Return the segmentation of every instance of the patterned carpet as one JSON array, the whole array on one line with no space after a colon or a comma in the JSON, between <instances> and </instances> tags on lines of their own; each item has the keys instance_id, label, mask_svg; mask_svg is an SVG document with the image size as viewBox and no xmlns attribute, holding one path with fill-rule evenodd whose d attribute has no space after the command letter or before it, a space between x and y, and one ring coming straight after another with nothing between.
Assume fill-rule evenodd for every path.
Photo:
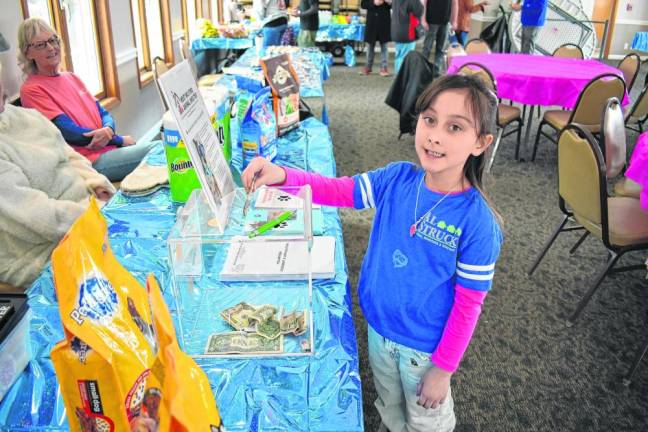
<instances>
[{"instance_id":1,"label":"patterned carpet","mask_svg":"<svg viewBox=\"0 0 648 432\"><path fill-rule=\"evenodd\" d=\"M546 140L542 141L536 163L519 163L513 160L514 135L502 142L488 187L497 208L504 218L505 243L497 267L493 288L486 300L480 323L460 368L452 382L459 431L648 431L648 359L642 365L630 387L623 386L622 379L639 348L648 337L648 282L641 271L618 274L606 279L573 328L566 327L565 319L573 310L595 273L605 261L605 250L599 240L590 237L573 256L567 253L580 234L566 233L561 235L531 279L525 274L532 261L560 219L557 203L556 146ZM367 77L357 75L359 69L336 65L326 88L338 175L349 175L382 166L391 161L416 159L411 136L398 140L398 115L383 102L392 80L374 74ZM368 238L373 214L369 211L342 210L347 259L354 295L354 312L359 348L363 389L365 430L375 432L381 422L373 405L375 393L368 361L366 341L366 323L358 306L355 290L359 269ZM622 258L622 263L640 263L647 254L635 253ZM646 71L644 66L632 95L636 97ZM633 147L637 134L629 131L629 142ZM535 127L530 138L535 138Z\"/></svg>"}]
</instances>

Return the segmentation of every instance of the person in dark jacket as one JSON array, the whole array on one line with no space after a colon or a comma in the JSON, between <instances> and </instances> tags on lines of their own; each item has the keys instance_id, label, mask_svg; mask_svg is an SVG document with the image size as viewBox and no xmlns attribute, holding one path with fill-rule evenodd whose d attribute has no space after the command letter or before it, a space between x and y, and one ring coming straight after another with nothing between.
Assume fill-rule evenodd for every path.
<instances>
[{"instance_id":1,"label":"person in dark jacket","mask_svg":"<svg viewBox=\"0 0 648 432\"><path fill-rule=\"evenodd\" d=\"M362 0L361 7L367 10L366 25L364 40L367 44L367 63L360 73L366 75L371 74L375 53L375 45L377 41L380 43L381 51L381 56L380 75L384 77L389 76L388 67L388 60L387 43L391 40L390 36L391 20L391 12L390 12L392 0Z\"/></svg>"},{"instance_id":2,"label":"person in dark jacket","mask_svg":"<svg viewBox=\"0 0 648 432\"><path fill-rule=\"evenodd\" d=\"M521 11L522 34L521 39L521 52L527 54L533 54L535 47L535 39L540 28L544 25L546 14L548 0L525 0L512 4L511 7L517 11Z\"/></svg>"},{"instance_id":3,"label":"person in dark jacket","mask_svg":"<svg viewBox=\"0 0 648 432\"><path fill-rule=\"evenodd\" d=\"M300 18L300 31L298 37L298 46L303 48L306 47L315 47L316 35L319 27L318 10L318 0L301 0L298 8L293 9L292 15Z\"/></svg>"},{"instance_id":4,"label":"person in dark jacket","mask_svg":"<svg viewBox=\"0 0 648 432\"><path fill-rule=\"evenodd\" d=\"M427 0L425 11L425 19L422 25L426 27L427 32L424 40L422 54L428 60L434 44L435 52L434 63L439 74L443 67L445 51L448 35L448 31L451 12L452 0Z\"/></svg>"},{"instance_id":5,"label":"person in dark jacket","mask_svg":"<svg viewBox=\"0 0 648 432\"><path fill-rule=\"evenodd\" d=\"M416 39L416 28L424 14L425 0L392 0L391 38L395 43L396 52L394 69L397 74L407 53L415 49Z\"/></svg>"}]
</instances>

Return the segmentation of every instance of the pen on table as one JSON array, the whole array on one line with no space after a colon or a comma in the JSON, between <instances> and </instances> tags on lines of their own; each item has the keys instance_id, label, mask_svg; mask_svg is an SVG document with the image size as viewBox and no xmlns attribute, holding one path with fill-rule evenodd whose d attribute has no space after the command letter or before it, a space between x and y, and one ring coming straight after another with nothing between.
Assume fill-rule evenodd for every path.
<instances>
[{"instance_id":1,"label":"pen on table","mask_svg":"<svg viewBox=\"0 0 648 432\"><path fill-rule=\"evenodd\" d=\"M258 178L259 174L262 171L260 170L256 172L255 171L250 189L246 194L246 198L243 209L243 216L246 216L249 208L251 198L251 194L255 191L255 183Z\"/></svg>"},{"instance_id":2,"label":"pen on table","mask_svg":"<svg viewBox=\"0 0 648 432\"><path fill-rule=\"evenodd\" d=\"M248 234L248 238L252 238L260 235L264 233L277 226L283 222L289 219L295 215L295 210L287 211L282 213L277 217L265 223L254 230Z\"/></svg>"}]
</instances>

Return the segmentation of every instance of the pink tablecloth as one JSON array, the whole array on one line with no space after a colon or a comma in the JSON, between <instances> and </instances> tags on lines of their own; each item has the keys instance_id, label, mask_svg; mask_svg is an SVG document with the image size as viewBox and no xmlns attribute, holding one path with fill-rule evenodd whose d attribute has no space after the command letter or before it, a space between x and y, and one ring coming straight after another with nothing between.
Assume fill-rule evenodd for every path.
<instances>
[{"instance_id":1,"label":"pink tablecloth","mask_svg":"<svg viewBox=\"0 0 648 432\"><path fill-rule=\"evenodd\" d=\"M632 155L628 168L625 173L626 177L640 184L642 188L640 196L642 208L646 209L648 212L648 132L645 132L639 136Z\"/></svg>"},{"instance_id":2,"label":"pink tablecloth","mask_svg":"<svg viewBox=\"0 0 648 432\"><path fill-rule=\"evenodd\" d=\"M597 61L521 54L475 54L463 56L453 56L447 73L454 73L464 64L470 62L477 62L488 68L497 80L498 97L529 105L556 106L573 108L581 91L592 78L604 73L613 73L623 78L620 70ZM621 105L629 103L627 92Z\"/></svg>"}]
</instances>

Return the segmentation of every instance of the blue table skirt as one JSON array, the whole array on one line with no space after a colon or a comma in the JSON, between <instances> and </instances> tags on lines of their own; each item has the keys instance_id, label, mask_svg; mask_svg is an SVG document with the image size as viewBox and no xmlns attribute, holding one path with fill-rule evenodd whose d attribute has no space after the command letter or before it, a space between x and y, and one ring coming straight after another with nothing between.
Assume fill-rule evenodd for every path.
<instances>
[{"instance_id":1,"label":"blue table skirt","mask_svg":"<svg viewBox=\"0 0 648 432\"><path fill-rule=\"evenodd\" d=\"M352 41L356 41L360 42L364 41L365 24L327 24L323 25L320 25L316 36L316 42L331 42ZM299 31L299 23L291 24L297 37Z\"/></svg>"},{"instance_id":2,"label":"blue table skirt","mask_svg":"<svg viewBox=\"0 0 648 432\"><path fill-rule=\"evenodd\" d=\"M207 374L227 431L363 431L363 424L360 377L358 370L358 357L340 220L336 209L324 206L325 234L336 237L336 275L334 279L314 281L313 294L315 342L315 354L308 358L201 359L197 362ZM49 354L54 344L64 338L56 301L51 272L49 266L29 289L29 303L34 315L31 324L32 361L0 403L0 430L22 431L31 430L63 431L68 429L64 406ZM143 284L147 272L153 272L159 280L172 315L177 319L172 299L166 239L173 224L178 206L172 202L166 188L151 195L137 198L117 194L103 210L108 221L111 247L121 263ZM310 117L298 128L280 139L277 163L309 169L332 177L336 171L330 135L325 125ZM146 158L152 164L166 164L161 145ZM240 151L235 151L234 165L240 165Z\"/></svg>"},{"instance_id":3,"label":"blue table skirt","mask_svg":"<svg viewBox=\"0 0 648 432\"><path fill-rule=\"evenodd\" d=\"M637 32L634 37L633 40L632 45L632 49L641 51L648 52L648 32Z\"/></svg>"}]
</instances>

